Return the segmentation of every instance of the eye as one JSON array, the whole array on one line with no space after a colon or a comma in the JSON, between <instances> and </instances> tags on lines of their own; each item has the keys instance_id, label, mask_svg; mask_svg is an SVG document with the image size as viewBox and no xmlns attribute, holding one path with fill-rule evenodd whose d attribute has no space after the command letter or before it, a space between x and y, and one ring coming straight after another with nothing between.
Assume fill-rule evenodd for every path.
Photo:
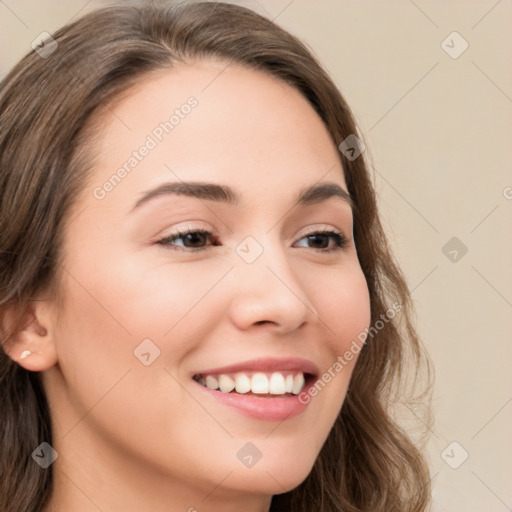
<instances>
[{"instance_id":1,"label":"eye","mask_svg":"<svg viewBox=\"0 0 512 512\"><path fill-rule=\"evenodd\" d=\"M346 246L348 241L342 233L331 230L326 230L322 231L318 231L305 236L296 243L296 246L310 248L325 252L340 250Z\"/></svg>"},{"instance_id":2,"label":"eye","mask_svg":"<svg viewBox=\"0 0 512 512\"><path fill-rule=\"evenodd\" d=\"M203 250L210 245L219 245L214 238L212 233L206 230L199 230L189 230L182 232L180 231L162 239L158 240L158 244L177 250L189 250L194 251Z\"/></svg>"},{"instance_id":3,"label":"eye","mask_svg":"<svg viewBox=\"0 0 512 512\"><path fill-rule=\"evenodd\" d=\"M196 251L204 250L210 246L217 246L221 245L210 231L198 229L193 230L179 231L157 241L158 244L175 250ZM316 231L301 238L294 246L310 248L323 252L328 252L340 250L346 246L348 242L344 235L339 232L331 230L325 230L323 231Z\"/></svg>"}]
</instances>

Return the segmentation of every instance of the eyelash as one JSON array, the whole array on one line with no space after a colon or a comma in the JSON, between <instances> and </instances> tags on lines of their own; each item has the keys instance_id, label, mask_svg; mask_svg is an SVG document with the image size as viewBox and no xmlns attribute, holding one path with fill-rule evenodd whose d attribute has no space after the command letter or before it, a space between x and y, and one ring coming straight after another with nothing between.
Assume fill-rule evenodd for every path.
<instances>
[{"instance_id":1,"label":"eyelash","mask_svg":"<svg viewBox=\"0 0 512 512\"><path fill-rule=\"evenodd\" d=\"M213 237L212 247L221 245L211 232L203 229L190 229L192 230L179 231L167 237L160 239L156 243L170 249L183 251L196 252L206 250L208 246L195 248L176 246L171 243L190 234L200 234L207 235L211 242ZM324 229L326 230L318 230L306 235L299 239L300 240L317 235L325 235L335 241L335 248L309 248L319 252L324 253L328 253L344 249L347 245L348 241L342 233L334 230Z\"/></svg>"}]
</instances>

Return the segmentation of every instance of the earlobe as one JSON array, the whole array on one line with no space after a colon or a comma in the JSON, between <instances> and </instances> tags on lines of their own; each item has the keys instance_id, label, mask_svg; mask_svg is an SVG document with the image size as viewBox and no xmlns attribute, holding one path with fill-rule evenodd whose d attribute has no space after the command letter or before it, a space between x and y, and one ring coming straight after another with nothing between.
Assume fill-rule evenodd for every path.
<instances>
[{"instance_id":1,"label":"earlobe","mask_svg":"<svg viewBox=\"0 0 512 512\"><path fill-rule=\"evenodd\" d=\"M55 365L57 361L57 356L49 318L44 303L39 302L28 302L26 311L21 317L11 310L4 313L2 322L7 333L7 340L4 344L4 349L11 359L27 370L34 371L44 371Z\"/></svg>"}]
</instances>

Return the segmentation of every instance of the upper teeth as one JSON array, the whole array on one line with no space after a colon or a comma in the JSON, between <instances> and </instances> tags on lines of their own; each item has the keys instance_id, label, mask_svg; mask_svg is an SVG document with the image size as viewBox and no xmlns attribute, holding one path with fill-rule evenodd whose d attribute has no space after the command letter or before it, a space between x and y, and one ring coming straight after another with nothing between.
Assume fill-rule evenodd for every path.
<instances>
[{"instance_id":1,"label":"upper teeth","mask_svg":"<svg viewBox=\"0 0 512 512\"><path fill-rule=\"evenodd\" d=\"M237 373L233 375L226 374L199 376L194 378L201 384L211 389L215 390L220 389L221 392L228 393L234 390L238 393L244 394L250 392L257 394L265 394L282 395L286 393L291 393L297 395L303 389L305 382L304 374L302 372L290 373L284 374L280 372L275 372L268 374L260 372L251 375L246 373Z\"/></svg>"}]
</instances>

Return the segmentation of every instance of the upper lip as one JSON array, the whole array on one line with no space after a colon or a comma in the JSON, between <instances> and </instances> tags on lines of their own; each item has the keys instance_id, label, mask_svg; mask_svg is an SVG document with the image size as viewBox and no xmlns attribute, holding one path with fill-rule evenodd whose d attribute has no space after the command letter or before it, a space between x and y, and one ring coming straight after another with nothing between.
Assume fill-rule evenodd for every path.
<instances>
[{"instance_id":1,"label":"upper lip","mask_svg":"<svg viewBox=\"0 0 512 512\"><path fill-rule=\"evenodd\" d=\"M251 371L270 372L283 370L292 371L299 371L317 376L319 373L318 367L312 362L301 358L293 357L291 358L262 358L241 362L225 366L202 370L194 373L194 375L205 375L222 374Z\"/></svg>"}]
</instances>

